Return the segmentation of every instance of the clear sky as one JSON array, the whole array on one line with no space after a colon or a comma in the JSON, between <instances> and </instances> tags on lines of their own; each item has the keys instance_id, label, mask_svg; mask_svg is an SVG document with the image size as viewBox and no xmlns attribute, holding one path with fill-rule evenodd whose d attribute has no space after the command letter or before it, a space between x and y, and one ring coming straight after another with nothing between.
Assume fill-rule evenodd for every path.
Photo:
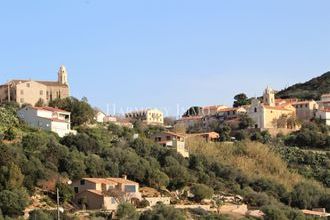
<instances>
[{"instance_id":1,"label":"clear sky","mask_svg":"<svg viewBox=\"0 0 330 220\"><path fill-rule=\"evenodd\" d=\"M231 104L233 96L239 92L245 92L250 96L260 95L267 84L276 89L281 89L295 82L302 82L330 70L330 0L275 0L271 1L259 0L99 0L29 0L5 0L0 2L0 82L15 78L48 79L56 79L59 66L63 63L68 69L72 95L78 97L86 96L92 104L106 110L108 105L126 109L128 107L156 107L167 110L171 115L176 115L177 107L183 108L192 105Z\"/></svg>"}]
</instances>

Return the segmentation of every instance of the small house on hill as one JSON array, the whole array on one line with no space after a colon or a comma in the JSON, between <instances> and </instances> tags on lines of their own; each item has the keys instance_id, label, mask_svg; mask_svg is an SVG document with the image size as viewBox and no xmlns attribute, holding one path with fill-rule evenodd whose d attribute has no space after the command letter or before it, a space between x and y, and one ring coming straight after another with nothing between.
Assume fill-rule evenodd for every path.
<instances>
[{"instance_id":1,"label":"small house on hill","mask_svg":"<svg viewBox=\"0 0 330 220\"><path fill-rule=\"evenodd\" d=\"M71 129L71 122L70 118L71 113L67 111L61 109L49 107L37 107L27 106L18 110L18 117L28 124L29 126L40 129L57 133L61 138L71 133L74 134L77 132Z\"/></svg>"},{"instance_id":2,"label":"small house on hill","mask_svg":"<svg viewBox=\"0 0 330 220\"><path fill-rule=\"evenodd\" d=\"M97 209L116 210L119 204L123 202L132 202L136 200L141 200L141 195L139 191L139 183L130 180L129 181L125 175L123 178L84 178L73 182L73 186L75 194L75 203L79 205L81 208L85 208L90 210Z\"/></svg>"}]
</instances>

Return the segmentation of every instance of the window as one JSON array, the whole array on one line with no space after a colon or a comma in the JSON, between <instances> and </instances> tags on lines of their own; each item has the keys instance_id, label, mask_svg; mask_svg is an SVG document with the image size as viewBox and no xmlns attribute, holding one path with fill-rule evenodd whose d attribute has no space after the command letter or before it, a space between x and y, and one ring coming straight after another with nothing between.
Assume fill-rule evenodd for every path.
<instances>
[{"instance_id":1,"label":"window","mask_svg":"<svg viewBox=\"0 0 330 220\"><path fill-rule=\"evenodd\" d=\"M134 185L125 185L125 192L136 192L136 186Z\"/></svg>"},{"instance_id":2,"label":"window","mask_svg":"<svg viewBox=\"0 0 330 220\"><path fill-rule=\"evenodd\" d=\"M30 87L30 83L27 83L26 85L29 89Z\"/></svg>"},{"instance_id":3,"label":"window","mask_svg":"<svg viewBox=\"0 0 330 220\"><path fill-rule=\"evenodd\" d=\"M113 196L111 199L111 203L114 204L116 203L116 200Z\"/></svg>"},{"instance_id":4,"label":"window","mask_svg":"<svg viewBox=\"0 0 330 220\"><path fill-rule=\"evenodd\" d=\"M40 90L40 94L42 97L43 93L43 90Z\"/></svg>"},{"instance_id":5,"label":"window","mask_svg":"<svg viewBox=\"0 0 330 220\"><path fill-rule=\"evenodd\" d=\"M85 180L83 179L81 180L80 181L80 185L85 185Z\"/></svg>"},{"instance_id":6,"label":"window","mask_svg":"<svg viewBox=\"0 0 330 220\"><path fill-rule=\"evenodd\" d=\"M78 187L74 187L74 192L77 193L79 192L79 188Z\"/></svg>"},{"instance_id":7,"label":"window","mask_svg":"<svg viewBox=\"0 0 330 220\"><path fill-rule=\"evenodd\" d=\"M20 103L24 103L24 98L20 98Z\"/></svg>"},{"instance_id":8,"label":"window","mask_svg":"<svg viewBox=\"0 0 330 220\"><path fill-rule=\"evenodd\" d=\"M171 137L170 136L166 136L167 141L171 140Z\"/></svg>"},{"instance_id":9,"label":"window","mask_svg":"<svg viewBox=\"0 0 330 220\"><path fill-rule=\"evenodd\" d=\"M23 95L24 95L24 90L20 90L20 94Z\"/></svg>"},{"instance_id":10,"label":"window","mask_svg":"<svg viewBox=\"0 0 330 220\"><path fill-rule=\"evenodd\" d=\"M257 112L257 108L254 108L254 112Z\"/></svg>"}]
</instances>

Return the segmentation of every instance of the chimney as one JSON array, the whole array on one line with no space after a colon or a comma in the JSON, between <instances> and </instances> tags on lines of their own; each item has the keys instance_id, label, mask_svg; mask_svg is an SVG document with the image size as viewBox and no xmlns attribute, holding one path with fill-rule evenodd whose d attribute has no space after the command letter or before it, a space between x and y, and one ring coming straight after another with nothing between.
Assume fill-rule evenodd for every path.
<instances>
[{"instance_id":1,"label":"chimney","mask_svg":"<svg viewBox=\"0 0 330 220\"><path fill-rule=\"evenodd\" d=\"M123 175L122 178L126 180L127 180L127 175Z\"/></svg>"}]
</instances>

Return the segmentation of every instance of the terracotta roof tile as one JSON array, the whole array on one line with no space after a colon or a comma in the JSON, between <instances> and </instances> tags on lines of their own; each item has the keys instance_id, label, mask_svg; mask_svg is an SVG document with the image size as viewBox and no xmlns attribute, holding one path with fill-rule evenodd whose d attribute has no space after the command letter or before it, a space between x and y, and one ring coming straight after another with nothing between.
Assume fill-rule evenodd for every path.
<instances>
[{"instance_id":1,"label":"terracotta roof tile","mask_svg":"<svg viewBox=\"0 0 330 220\"><path fill-rule=\"evenodd\" d=\"M85 191L90 192L97 195L102 196L103 196L103 193L101 191L88 189L88 190Z\"/></svg>"},{"instance_id":2,"label":"terracotta roof tile","mask_svg":"<svg viewBox=\"0 0 330 220\"><path fill-rule=\"evenodd\" d=\"M127 179L121 178L106 178L106 179L116 183L123 184L132 184L137 185L138 183Z\"/></svg>"},{"instance_id":3,"label":"terracotta roof tile","mask_svg":"<svg viewBox=\"0 0 330 220\"><path fill-rule=\"evenodd\" d=\"M104 184L115 185L118 183L111 180L108 178L83 178L84 180L95 183L100 184Z\"/></svg>"}]
</instances>

